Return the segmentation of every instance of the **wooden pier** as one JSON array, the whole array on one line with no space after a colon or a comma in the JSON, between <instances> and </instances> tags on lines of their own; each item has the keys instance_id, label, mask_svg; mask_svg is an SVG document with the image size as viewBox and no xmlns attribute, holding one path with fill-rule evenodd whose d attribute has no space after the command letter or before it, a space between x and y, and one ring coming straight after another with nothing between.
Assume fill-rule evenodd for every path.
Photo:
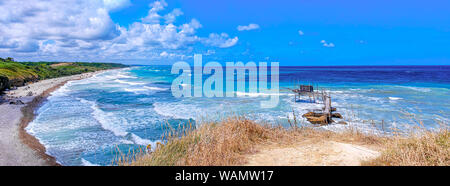
<instances>
[{"instance_id":1,"label":"wooden pier","mask_svg":"<svg viewBox=\"0 0 450 186\"><path fill-rule=\"evenodd\" d=\"M294 93L294 100L297 101L297 97L299 98L306 95L309 97L309 102L316 102L316 92L314 90L314 86L310 85L299 85L299 88L297 89L293 89L287 88L290 90Z\"/></svg>"},{"instance_id":2,"label":"wooden pier","mask_svg":"<svg viewBox=\"0 0 450 186\"><path fill-rule=\"evenodd\" d=\"M324 105L322 110L318 110L306 113L301 116L305 118L312 124L316 124L325 125L335 122L331 118L341 118L342 120L342 115L338 113L334 113L337 109L332 107L331 95L323 90L322 91L316 90L315 92L314 86L310 85L299 85L297 89L293 89L287 88L294 93L294 102L298 102L297 98L301 99L301 96L308 96L310 103L316 103L316 99L321 99ZM341 121L340 124L346 124L345 122Z\"/></svg>"}]
</instances>

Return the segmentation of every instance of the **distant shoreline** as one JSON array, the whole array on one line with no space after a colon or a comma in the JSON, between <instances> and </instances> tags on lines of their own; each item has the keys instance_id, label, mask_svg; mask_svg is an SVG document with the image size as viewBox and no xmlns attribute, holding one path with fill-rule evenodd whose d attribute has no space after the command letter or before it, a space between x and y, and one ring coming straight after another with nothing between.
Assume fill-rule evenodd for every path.
<instances>
[{"instance_id":1,"label":"distant shoreline","mask_svg":"<svg viewBox=\"0 0 450 186\"><path fill-rule=\"evenodd\" d=\"M0 116L0 134L4 137L0 139L0 143L2 146L0 149L0 165L21 165L44 166L61 166L52 155L47 155L45 146L35 137L26 131L28 124L34 120L36 116L35 111L37 109L43 104L53 91L57 90L68 82L79 80L91 77L96 74L104 72L109 70L102 70L100 71L92 72L75 75L56 78L39 81L29 85L20 87L16 90L11 90L6 92L5 97L11 101L21 100L25 105L4 103L0 105L0 111L10 114L4 118ZM33 92L33 96L28 96L29 92Z\"/></svg>"},{"instance_id":2,"label":"distant shoreline","mask_svg":"<svg viewBox=\"0 0 450 186\"><path fill-rule=\"evenodd\" d=\"M315 66L299 65L295 66L291 65L282 65L282 63L280 63L280 68L292 67L296 67L296 68L300 67L309 68L325 68L327 67L344 68L354 67L359 68L368 68L372 67L376 68L389 67L397 68L406 67L445 67L450 68L450 65L319 65ZM152 66L171 66L174 64L153 64L149 65L139 64L130 64L131 67ZM254 62L257 64L260 62ZM270 62L267 63L270 64Z\"/></svg>"}]
</instances>

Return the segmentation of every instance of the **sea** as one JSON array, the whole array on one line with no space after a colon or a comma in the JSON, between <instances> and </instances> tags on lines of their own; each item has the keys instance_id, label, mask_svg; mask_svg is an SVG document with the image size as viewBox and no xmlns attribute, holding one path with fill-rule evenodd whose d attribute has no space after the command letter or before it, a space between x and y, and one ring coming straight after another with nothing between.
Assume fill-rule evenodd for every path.
<instances>
[{"instance_id":1,"label":"sea","mask_svg":"<svg viewBox=\"0 0 450 186\"><path fill-rule=\"evenodd\" d=\"M311 126L301 115L312 110L322 109L323 105L320 99L314 100L305 96L295 99L291 90L301 84L310 85L331 95L332 104L343 117L331 125L316 127L320 130L338 131L350 128L378 135L391 135L419 127L434 130L449 125L450 115L450 66L325 66L317 67L283 66L279 68L279 102L274 108L262 108L259 102L270 99L270 95L235 91L236 97L175 97L171 90L172 81L180 75L171 73L171 66L134 66L127 68L107 71L86 79L69 82L51 94L36 112L37 116L25 129L40 141L46 148L48 154L54 157L62 165L75 166L115 165L117 157L144 149L149 143L154 148L156 143L161 142L168 131L185 126L197 126L207 122L216 122L229 117L243 117L254 120L262 124L290 127L295 119L298 126ZM345 121L348 125L336 124L341 120ZM236 77L236 81L244 81Z\"/></svg>"}]
</instances>

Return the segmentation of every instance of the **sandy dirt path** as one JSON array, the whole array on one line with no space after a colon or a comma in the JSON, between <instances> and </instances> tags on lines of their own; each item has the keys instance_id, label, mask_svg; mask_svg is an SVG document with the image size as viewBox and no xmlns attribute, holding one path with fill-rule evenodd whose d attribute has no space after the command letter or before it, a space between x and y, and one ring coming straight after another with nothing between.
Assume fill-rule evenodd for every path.
<instances>
[{"instance_id":1,"label":"sandy dirt path","mask_svg":"<svg viewBox=\"0 0 450 186\"><path fill-rule=\"evenodd\" d=\"M361 161L372 159L380 155L380 153L376 151L363 146L332 141L320 141L316 142L310 141L305 141L298 144L281 147L278 145L273 145L263 146L259 152L248 156L246 165L251 166L357 166L361 165Z\"/></svg>"}]
</instances>

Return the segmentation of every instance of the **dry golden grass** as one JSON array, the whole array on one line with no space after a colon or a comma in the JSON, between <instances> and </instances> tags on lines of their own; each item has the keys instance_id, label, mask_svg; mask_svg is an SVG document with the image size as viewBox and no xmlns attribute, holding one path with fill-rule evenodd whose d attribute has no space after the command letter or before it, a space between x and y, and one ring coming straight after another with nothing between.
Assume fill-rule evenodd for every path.
<instances>
[{"instance_id":1,"label":"dry golden grass","mask_svg":"<svg viewBox=\"0 0 450 186\"><path fill-rule=\"evenodd\" d=\"M237 118L227 120L218 124L214 123L203 124L200 128L193 130L186 130L181 137L172 133L166 138L168 138L164 145L159 144L153 152L139 157L135 161L131 162L123 161L118 164L127 165L188 165L234 165L242 163L241 155L245 153L250 153L254 144L262 142L269 138L269 130L266 128L251 121Z\"/></svg>"},{"instance_id":2,"label":"dry golden grass","mask_svg":"<svg viewBox=\"0 0 450 186\"><path fill-rule=\"evenodd\" d=\"M170 166L174 165L201 166L215 165L219 166L232 165L241 165L245 163L245 156L249 154L257 152L258 145L270 144L289 145L295 144L307 140L330 140L363 144L376 146L382 144L385 139L380 137L365 135L355 130L349 130L345 132L338 133L306 127L291 127L287 129L279 126L275 127L267 125L261 125L241 117L234 117L225 120L219 123L209 123L203 124L197 129L193 130L189 129L183 131L182 135L169 134L164 144L159 144L152 153L145 154L140 151L136 156L136 152L130 155L118 157L115 162L119 165L146 166Z\"/></svg>"},{"instance_id":3,"label":"dry golden grass","mask_svg":"<svg viewBox=\"0 0 450 186\"><path fill-rule=\"evenodd\" d=\"M363 165L406 165L410 166L423 165L442 165L446 166L450 165L449 148L449 133L447 127L438 132L422 131L419 135L399 136L383 137L365 134L353 129L349 129L343 132L334 132L312 127L297 127L297 122L294 120L289 128L278 126L262 125L241 117L232 117L218 123L213 122L201 124L199 128L195 129L191 127L176 132L173 130L165 136L164 144L159 143L153 152L149 153L145 153L141 149L138 153L132 152L127 155L121 153L120 157L115 160L115 164L129 166L206 166L213 165L217 166L236 165L242 165L246 163L246 155L257 152L258 148L267 144L273 145L286 146L295 145L307 140L312 141L328 140L340 142L357 144L367 146L382 152L381 156L373 160L363 162Z\"/></svg>"},{"instance_id":4,"label":"dry golden grass","mask_svg":"<svg viewBox=\"0 0 450 186\"><path fill-rule=\"evenodd\" d=\"M419 135L421 136L414 135L407 137L393 137L384 144L385 149L380 157L367 162L364 162L363 165L371 165L394 166L450 166L450 149L449 151L450 142L449 138L450 134L448 130L442 129L440 132L434 132L426 131Z\"/></svg>"}]
</instances>

